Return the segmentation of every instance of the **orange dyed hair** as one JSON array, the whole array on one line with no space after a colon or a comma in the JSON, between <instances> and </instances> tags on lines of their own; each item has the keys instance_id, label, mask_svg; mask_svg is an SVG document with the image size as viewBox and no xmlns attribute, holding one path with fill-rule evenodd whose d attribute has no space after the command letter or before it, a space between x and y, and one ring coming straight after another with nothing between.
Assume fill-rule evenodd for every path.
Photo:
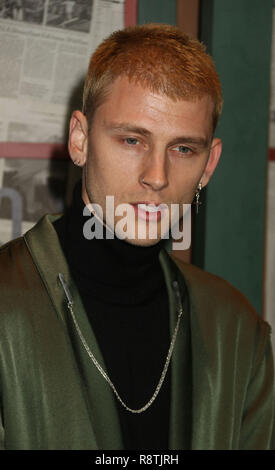
<instances>
[{"instance_id":1,"label":"orange dyed hair","mask_svg":"<svg viewBox=\"0 0 275 470\"><path fill-rule=\"evenodd\" d=\"M164 24L148 24L126 28L113 33L99 45L91 58L85 82L83 96L83 111L90 124L95 110L104 100L110 89L111 84L120 76L127 76L129 80L139 84L158 94L164 94L174 100L183 99L192 101L198 99L207 94L211 96L214 104L213 117L213 130L215 130L222 108L222 95L220 83L212 58L205 51L205 46L197 40L191 38L176 27Z\"/></svg>"}]
</instances>

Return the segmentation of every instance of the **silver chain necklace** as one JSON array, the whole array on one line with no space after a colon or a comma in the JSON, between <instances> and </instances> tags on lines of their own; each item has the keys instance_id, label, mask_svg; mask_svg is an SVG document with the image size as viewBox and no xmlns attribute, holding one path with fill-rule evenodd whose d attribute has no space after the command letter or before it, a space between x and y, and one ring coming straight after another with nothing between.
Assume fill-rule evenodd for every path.
<instances>
[{"instance_id":1,"label":"silver chain necklace","mask_svg":"<svg viewBox=\"0 0 275 470\"><path fill-rule=\"evenodd\" d=\"M164 367L161 374L160 379L152 396L148 402L142 407L138 409L133 409L127 406L118 393L113 383L107 374L98 362L90 349L80 328L75 316L73 309L73 300L63 275L59 273L59 278L63 288L68 301L67 306L71 314L74 324L83 346L85 349L88 355L100 373L110 386L119 401L125 409L133 413L141 413L150 407L156 398L160 390L166 375L173 351L178 331L180 320L183 312L181 300L178 283L177 281L173 281L173 287L176 293L177 300L178 304L178 311L179 311L176 325L165 362Z\"/></svg>"}]
</instances>

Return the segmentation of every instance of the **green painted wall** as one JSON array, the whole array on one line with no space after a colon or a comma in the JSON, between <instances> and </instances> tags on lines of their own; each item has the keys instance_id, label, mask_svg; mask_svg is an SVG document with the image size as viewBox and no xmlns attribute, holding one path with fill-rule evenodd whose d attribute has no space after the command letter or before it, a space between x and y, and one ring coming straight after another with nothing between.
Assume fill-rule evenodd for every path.
<instances>
[{"instance_id":1,"label":"green painted wall","mask_svg":"<svg viewBox=\"0 0 275 470\"><path fill-rule=\"evenodd\" d=\"M193 263L203 266L206 270L222 276L242 291L260 314L262 309L266 181L268 137L270 64L270 55L272 24L272 0L204 0L202 4L201 19L201 38L207 45L214 58L222 84L224 96L224 109L222 119L216 133L223 141L223 151L222 158L214 176L206 191L205 198L206 208L197 226L196 251Z\"/></svg>"},{"instance_id":2,"label":"green painted wall","mask_svg":"<svg viewBox=\"0 0 275 470\"><path fill-rule=\"evenodd\" d=\"M193 263L226 279L244 293L260 314L262 309L266 180L267 161L269 100L270 57L272 18L272 0L201 0L201 38L207 45L214 58L222 83L225 104L222 119L217 130L216 135L222 138L224 147L221 161L207 189L201 197L204 203L197 218L194 238ZM138 24L149 22L165 22L176 25L176 0L138 0Z\"/></svg>"},{"instance_id":3,"label":"green painted wall","mask_svg":"<svg viewBox=\"0 0 275 470\"><path fill-rule=\"evenodd\" d=\"M176 6L177 0L138 0L138 24L149 23L149 22L160 23L176 24L176 18L177 20L176 11Z\"/></svg>"}]
</instances>

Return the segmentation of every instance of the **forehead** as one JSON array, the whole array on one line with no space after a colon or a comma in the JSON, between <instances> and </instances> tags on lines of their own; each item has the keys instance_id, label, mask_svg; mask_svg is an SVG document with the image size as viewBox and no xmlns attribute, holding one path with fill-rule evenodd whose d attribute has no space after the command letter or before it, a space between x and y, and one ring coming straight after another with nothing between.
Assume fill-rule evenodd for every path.
<instances>
[{"instance_id":1,"label":"forehead","mask_svg":"<svg viewBox=\"0 0 275 470\"><path fill-rule=\"evenodd\" d=\"M204 95L202 98L194 100L179 99L175 101L163 94L158 94L147 88L143 87L139 84L131 82L125 77L118 77L111 86L104 101L97 109L94 116L97 121L106 122L124 122L129 124L138 125L148 129L152 134L166 131L171 133L186 132L187 134L194 133L203 134L204 138L210 136L212 133L213 113L214 107L212 99L209 95Z\"/></svg>"}]
</instances>

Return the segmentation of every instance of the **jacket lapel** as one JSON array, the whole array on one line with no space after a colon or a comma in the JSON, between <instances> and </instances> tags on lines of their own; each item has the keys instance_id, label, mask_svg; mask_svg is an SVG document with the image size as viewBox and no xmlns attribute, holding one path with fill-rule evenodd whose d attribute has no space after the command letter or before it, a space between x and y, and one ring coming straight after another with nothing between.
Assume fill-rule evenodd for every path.
<instances>
[{"instance_id":1,"label":"jacket lapel","mask_svg":"<svg viewBox=\"0 0 275 470\"><path fill-rule=\"evenodd\" d=\"M73 307L80 328L89 347L100 364L106 370L102 354L89 323L86 313L81 301L77 288L70 275L68 266L59 243L58 238L52 223L58 217L50 216L45 216L34 228L25 235L25 239L46 289L50 297L58 318L63 323L64 333L70 337L71 343L70 351L71 355L71 360L76 362L76 366L82 378L82 392L86 402L87 412L98 448L113 449L122 449L123 445L119 421L114 401L115 397L110 387L92 362L86 351L74 326L68 310L66 296L58 277L59 273L62 273L71 293L74 302Z\"/></svg>"},{"instance_id":2,"label":"jacket lapel","mask_svg":"<svg viewBox=\"0 0 275 470\"><path fill-rule=\"evenodd\" d=\"M178 316L178 310L176 302L175 293L172 286L173 281L177 280L180 288L183 310L183 314L181 319L170 366L172 368L171 379L171 409L170 414L169 449L182 449L186 450L191 448L192 416L192 364L191 343L189 302L188 293L182 277L178 269L164 249L160 255L160 260L164 273L169 298L170 314L170 338L173 335Z\"/></svg>"}]
</instances>

